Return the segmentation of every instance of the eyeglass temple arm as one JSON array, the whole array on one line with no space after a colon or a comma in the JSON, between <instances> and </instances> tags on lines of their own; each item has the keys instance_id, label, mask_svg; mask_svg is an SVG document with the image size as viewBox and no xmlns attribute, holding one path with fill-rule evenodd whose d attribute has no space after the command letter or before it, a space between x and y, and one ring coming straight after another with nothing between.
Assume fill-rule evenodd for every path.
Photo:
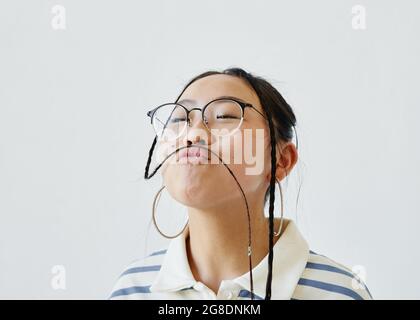
<instances>
[{"instance_id":1,"label":"eyeglass temple arm","mask_svg":"<svg viewBox=\"0 0 420 320\"><path fill-rule=\"evenodd\" d=\"M254 110L267 120L268 120L267 116L254 107L252 104L247 103L247 104L244 105L247 106L253 109Z\"/></svg>"},{"instance_id":2,"label":"eyeglass temple arm","mask_svg":"<svg viewBox=\"0 0 420 320\"><path fill-rule=\"evenodd\" d=\"M246 106L248 106L255 110L257 112L267 120L268 120L267 116L266 116L263 114L258 110L251 104L246 104ZM296 149L298 149L298 138L296 130L296 126L294 125L292 126L295 133L296 145Z\"/></svg>"}]
</instances>

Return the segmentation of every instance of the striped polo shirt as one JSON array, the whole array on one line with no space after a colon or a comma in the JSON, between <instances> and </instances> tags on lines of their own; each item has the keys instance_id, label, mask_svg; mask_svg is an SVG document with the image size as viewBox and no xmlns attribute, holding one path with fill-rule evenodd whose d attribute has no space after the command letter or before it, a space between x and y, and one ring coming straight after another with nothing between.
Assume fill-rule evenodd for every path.
<instances>
[{"instance_id":1,"label":"striped polo shirt","mask_svg":"<svg viewBox=\"0 0 420 320\"><path fill-rule=\"evenodd\" d=\"M116 281L109 299L147 299L158 300L162 299L225 300L251 300L249 272L236 278L222 281L217 293L210 289L202 282L195 280L189 266L186 248L186 239L188 232L187 227L185 232L176 238L171 240L167 249L162 249L129 264ZM323 255L310 251L307 243L292 220L288 220L287 225L282 234L273 247L273 267L271 300L293 299L297 300L312 299L322 299L357 300L372 299L370 292L363 281L354 273L344 266ZM264 259L252 269L255 299L264 299L268 267L268 254Z\"/></svg>"}]
</instances>

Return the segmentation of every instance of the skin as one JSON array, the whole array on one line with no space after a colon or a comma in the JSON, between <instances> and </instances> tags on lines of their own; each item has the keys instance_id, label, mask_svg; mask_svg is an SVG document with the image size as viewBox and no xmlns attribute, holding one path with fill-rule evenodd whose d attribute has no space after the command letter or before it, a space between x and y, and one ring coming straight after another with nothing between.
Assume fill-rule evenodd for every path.
<instances>
[{"instance_id":1,"label":"skin","mask_svg":"<svg viewBox=\"0 0 420 320\"><path fill-rule=\"evenodd\" d=\"M249 272L249 263L247 254L248 236L248 224L244 200L233 178L222 164L187 164L171 163L162 166L163 181L170 195L188 208L189 223L186 231L187 235L186 246L190 268L195 279L217 293L222 280L232 279ZM199 111L194 111L190 114L191 126L167 150L172 150L181 146L186 146L189 139L194 145L201 139L206 140L206 146L217 145L222 152L228 147L231 151L232 159L228 165L238 180L245 193L250 208L252 236L252 260L254 268L269 253L268 243L269 225L268 219L264 215L264 196L269 185L271 174L271 161L268 123L262 116L250 108L246 108L241 128L229 138L220 139L210 134L202 122ZM234 96L252 104L255 108L264 113L258 97L255 92L244 80L228 75L211 75L196 81L187 88L180 99L192 99L195 103L184 104L188 108L197 107L201 108L209 101L224 95ZM252 149L255 156L256 144L255 129L264 129L264 153L257 155L264 164L261 174L253 175L246 174L245 169L248 165L243 160L241 164L233 164L233 151L241 145L232 143L233 136L242 135L244 129L253 129ZM290 142L282 142L277 147L276 177L280 182L290 173L299 158L295 145ZM280 220L275 218L274 230L278 231ZM168 147L168 142L162 142L158 148ZM279 238L274 237L274 244Z\"/></svg>"}]
</instances>

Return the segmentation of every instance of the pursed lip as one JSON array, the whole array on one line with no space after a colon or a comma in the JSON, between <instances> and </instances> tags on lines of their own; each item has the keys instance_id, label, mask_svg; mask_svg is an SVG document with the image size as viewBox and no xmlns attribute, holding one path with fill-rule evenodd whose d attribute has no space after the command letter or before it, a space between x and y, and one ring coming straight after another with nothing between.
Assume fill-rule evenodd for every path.
<instances>
[{"instance_id":1,"label":"pursed lip","mask_svg":"<svg viewBox=\"0 0 420 320\"><path fill-rule=\"evenodd\" d=\"M208 150L205 148L201 147L197 147L191 146L192 147L184 148L178 152L178 161L182 161L180 160L186 161L190 159L193 160L199 159L202 160L209 160L208 154Z\"/></svg>"}]
</instances>

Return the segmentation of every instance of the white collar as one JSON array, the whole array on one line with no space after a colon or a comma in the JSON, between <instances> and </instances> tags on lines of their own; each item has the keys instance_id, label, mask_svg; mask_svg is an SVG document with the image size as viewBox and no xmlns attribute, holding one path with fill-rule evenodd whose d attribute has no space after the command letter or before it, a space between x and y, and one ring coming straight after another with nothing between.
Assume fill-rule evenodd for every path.
<instances>
[{"instance_id":1,"label":"white collar","mask_svg":"<svg viewBox=\"0 0 420 320\"><path fill-rule=\"evenodd\" d=\"M273 257L272 288L271 299L276 300L287 299L291 298L307 262L309 253L309 248L307 243L292 220L284 219L288 223L282 234L273 247ZM184 233L176 238L171 240L165 256L160 270L150 288L150 292L172 292L193 286L196 282L190 268L187 256L186 245L187 228ZM257 296L264 298L268 268L268 253L259 264L252 269L253 276L254 292ZM250 286L249 271L247 273L231 280L239 285L244 289L250 291Z\"/></svg>"}]
</instances>

